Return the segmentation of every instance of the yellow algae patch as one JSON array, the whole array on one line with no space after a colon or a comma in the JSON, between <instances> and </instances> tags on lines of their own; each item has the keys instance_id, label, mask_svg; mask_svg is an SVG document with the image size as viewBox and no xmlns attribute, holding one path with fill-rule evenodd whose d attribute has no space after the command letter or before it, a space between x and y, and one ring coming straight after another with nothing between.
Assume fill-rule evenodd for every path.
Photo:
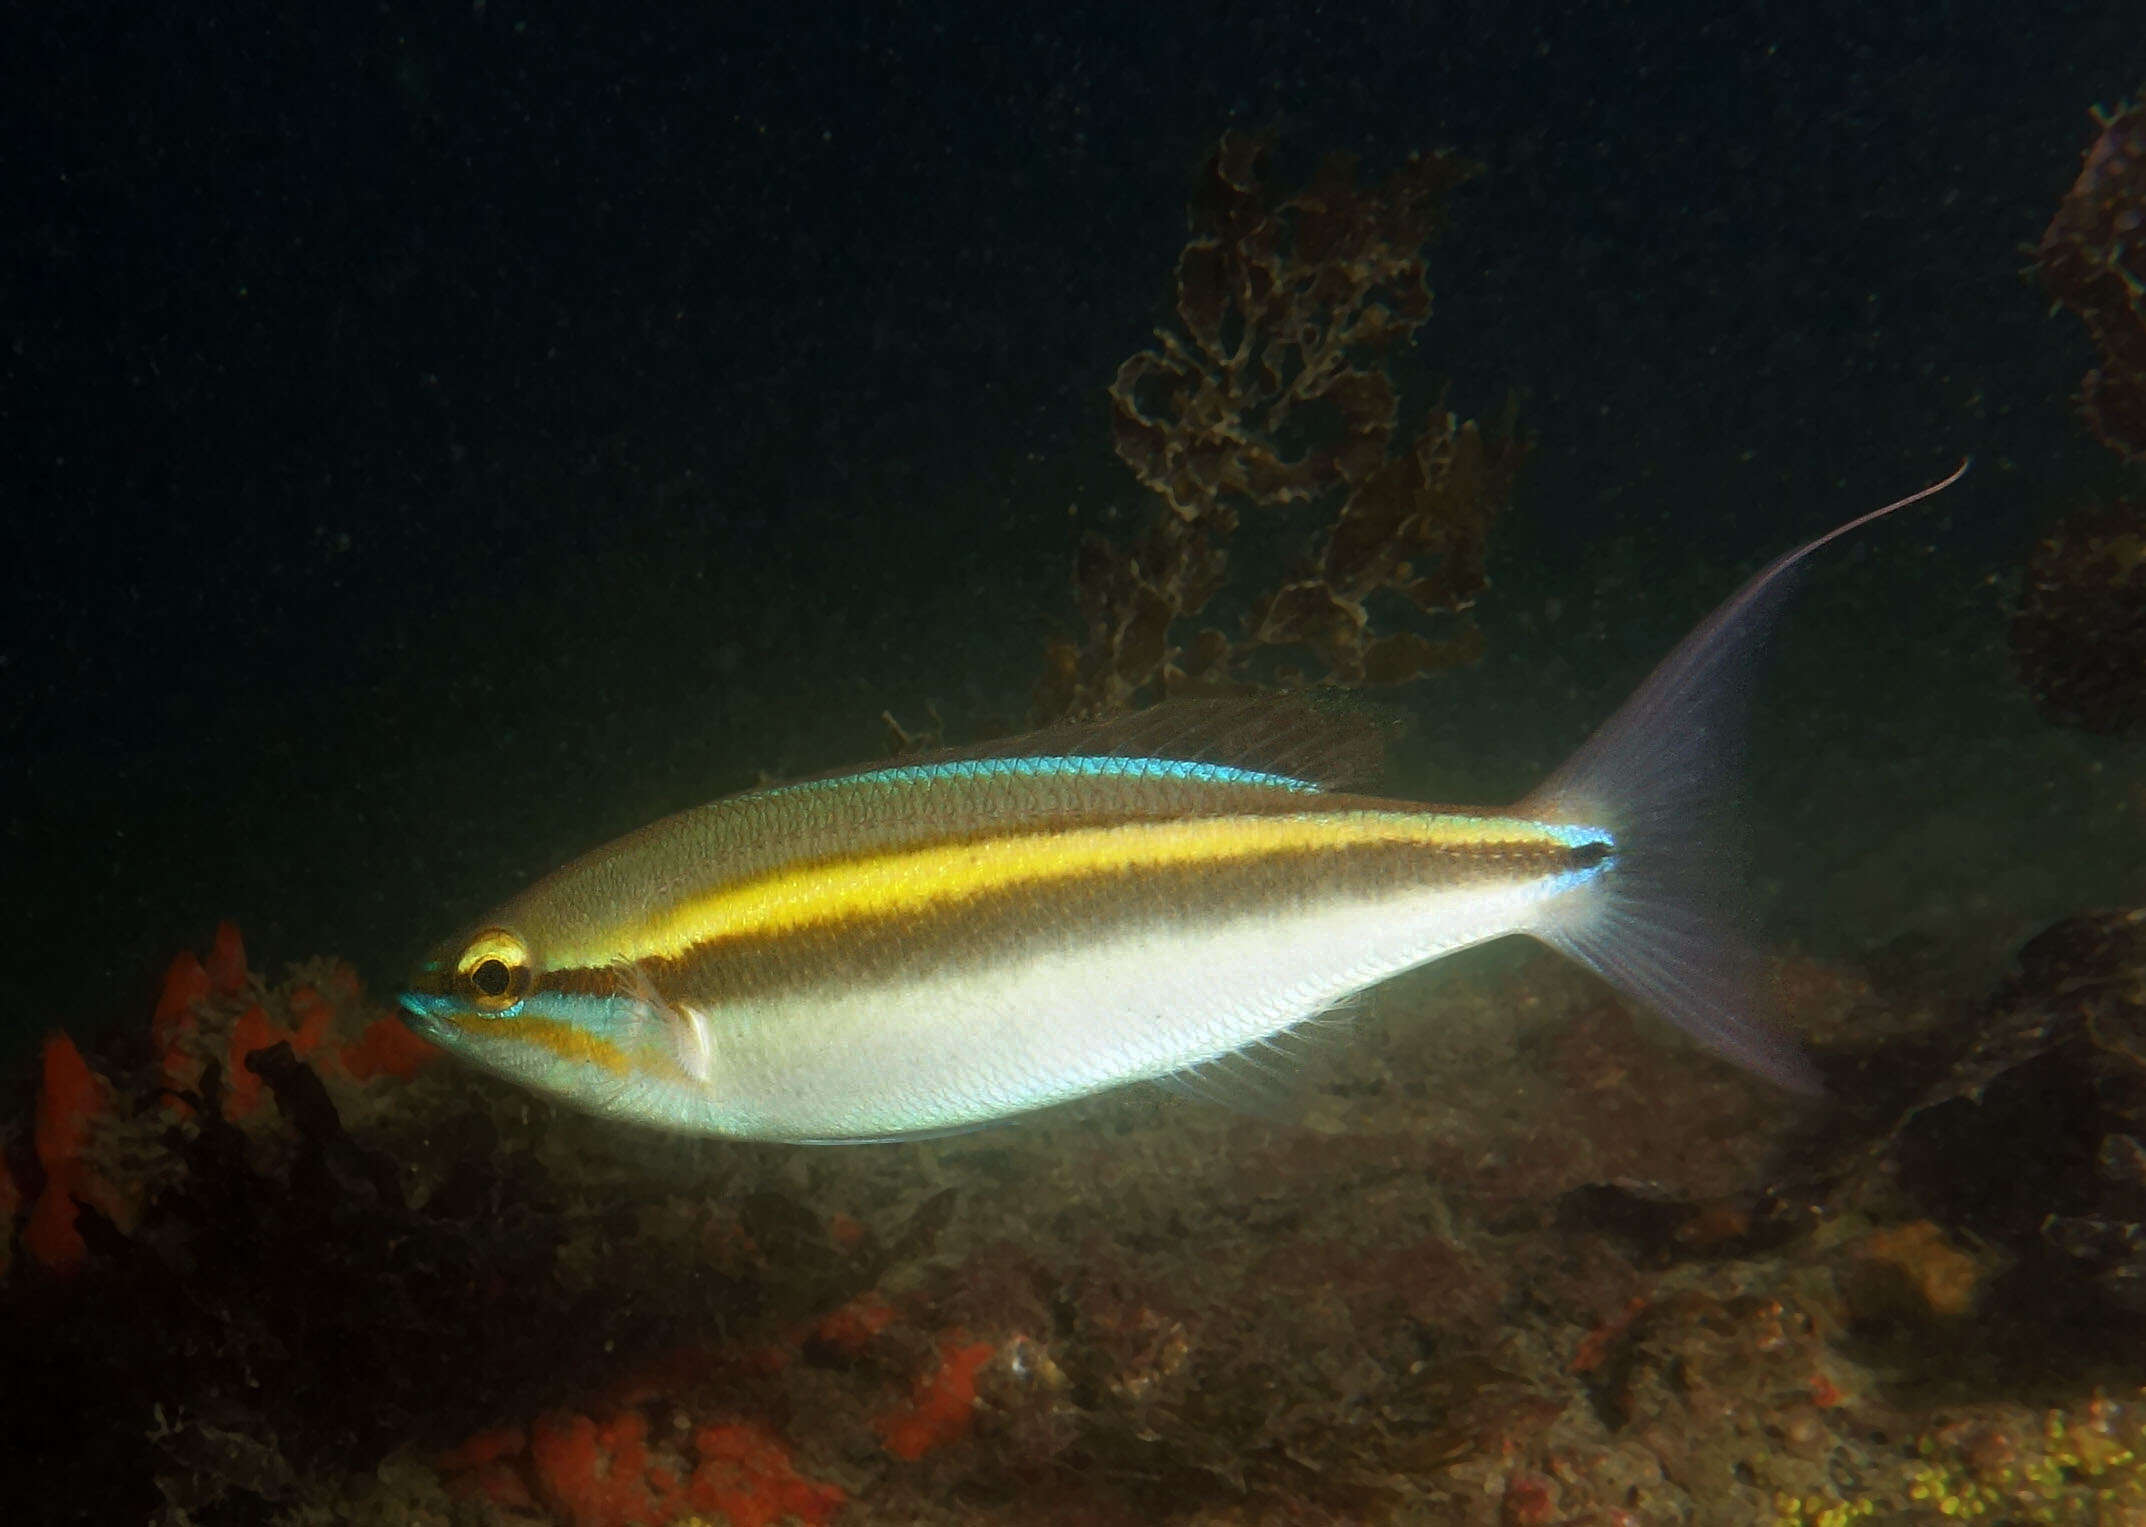
<instances>
[{"instance_id":1,"label":"yellow algae patch","mask_svg":"<svg viewBox=\"0 0 2146 1527\"><path fill-rule=\"evenodd\" d=\"M1851 1289L1851 1299L1868 1313L1906 1313L1955 1319L1972 1311L1987 1268L1974 1255L1952 1244L1934 1222L1923 1220L1874 1231L1853 1247L1860 1266Z\"/></svg>"}]
</instances>

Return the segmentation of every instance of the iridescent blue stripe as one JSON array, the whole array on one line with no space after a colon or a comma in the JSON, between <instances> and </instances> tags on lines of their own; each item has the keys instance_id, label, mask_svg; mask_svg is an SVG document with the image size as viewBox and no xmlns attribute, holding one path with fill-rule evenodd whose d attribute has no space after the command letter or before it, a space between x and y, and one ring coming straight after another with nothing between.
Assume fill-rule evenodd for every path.
<instances>
[{"instance_id":1,"label":"iridescent blue stripe","mask_svg":"<svg viewBox=\"0 0 2146 1527\"><path fill-rule=\"evenodd\" d=\"M1614 851L1618 846L1616 835L1604 827L1581 824L1543 822L1535 825L1564 845L1575 849L1595 844L1606 844Z\"/></svg>"},{"instance_id":2,"label":"iridescent blue stripe","mask_svg":"<svg viewBox=\"0 0 2146 1527\"><path fill-rule=\"evenodd\" d=\"M1123 779L1274 788L1308 794L1321 793L1318 784L1288 776L1196 761L1110 756L1061 756L965 760L919 765L898 765L879 770L772 787L763 794L773 795L861 784L927 785L937 781L1005 779L1036 780Z\"/></svg>"}]
</instances>

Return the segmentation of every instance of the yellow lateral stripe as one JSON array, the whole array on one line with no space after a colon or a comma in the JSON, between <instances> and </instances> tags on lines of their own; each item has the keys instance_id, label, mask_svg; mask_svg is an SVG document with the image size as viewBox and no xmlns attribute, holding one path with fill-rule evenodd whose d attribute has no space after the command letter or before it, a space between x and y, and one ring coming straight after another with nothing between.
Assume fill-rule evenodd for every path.
<instances>
[{"instance_id":1,"label":"yellow lateral stripe","mask_svg":"<svg viewBox=\"0 0 2146 1527\"><path fill-rule=\"evenodd\" d=\"M1364 812L1252 816L1127 824L962 841L774 872L663 909L638 926L620 930L620 948L603 951L597 959L675 958L710 940L773 936L805 927L923 910L1008 888L1142 870L1224 865L1281 854L1376 846L1479 849L1564 847L1557 830L1517 819Z\"/></svg>"}]
</instances>

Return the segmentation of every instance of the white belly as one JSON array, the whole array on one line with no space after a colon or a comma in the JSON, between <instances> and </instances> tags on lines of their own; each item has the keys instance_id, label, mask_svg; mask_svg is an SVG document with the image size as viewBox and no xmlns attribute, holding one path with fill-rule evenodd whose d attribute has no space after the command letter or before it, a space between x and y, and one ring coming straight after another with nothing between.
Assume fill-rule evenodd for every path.
<instances>
[{"instance_id":1,"label":"white belly","mask_svg":"<svg viewBox=\"0 0 2146 1527\"><path fill-rule=\"evenodd\" d=\"M1232 917L1186 915L1083 939L1077 930L1040 929L1020 947L927 966L893 979L804 993L775 1010L720 1009L705 1014L712 1051L701 1103L710 1122L727 1131L786 1139L869 1138L946 1131L1130 1082L1174 1074L1281 1032L1380 980L1453 951L1525 928L1555 885L1542 882L1507 882L1266 910Z\"/></svg>"}]
</instances>

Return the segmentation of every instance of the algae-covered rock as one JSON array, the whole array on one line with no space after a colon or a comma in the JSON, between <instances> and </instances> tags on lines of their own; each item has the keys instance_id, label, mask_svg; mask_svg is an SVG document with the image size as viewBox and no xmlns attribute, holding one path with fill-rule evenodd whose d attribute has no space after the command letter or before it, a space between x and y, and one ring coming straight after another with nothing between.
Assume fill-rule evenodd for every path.
<instances>
[{"instance_id":1,"label":"algae-covered rock","mask_svg":"<svg viewBox=\"0 0 2146 1527\"><path fill-rule=\"evenodd\" d=\"M2104 735L2122 734L2146 720L2146 503L2127 499L2070 513L2041 538L2027 566L2022 604L2011 628L2012 651L2021 677L2046 719Z\"/></svg>"}]
</instances>

